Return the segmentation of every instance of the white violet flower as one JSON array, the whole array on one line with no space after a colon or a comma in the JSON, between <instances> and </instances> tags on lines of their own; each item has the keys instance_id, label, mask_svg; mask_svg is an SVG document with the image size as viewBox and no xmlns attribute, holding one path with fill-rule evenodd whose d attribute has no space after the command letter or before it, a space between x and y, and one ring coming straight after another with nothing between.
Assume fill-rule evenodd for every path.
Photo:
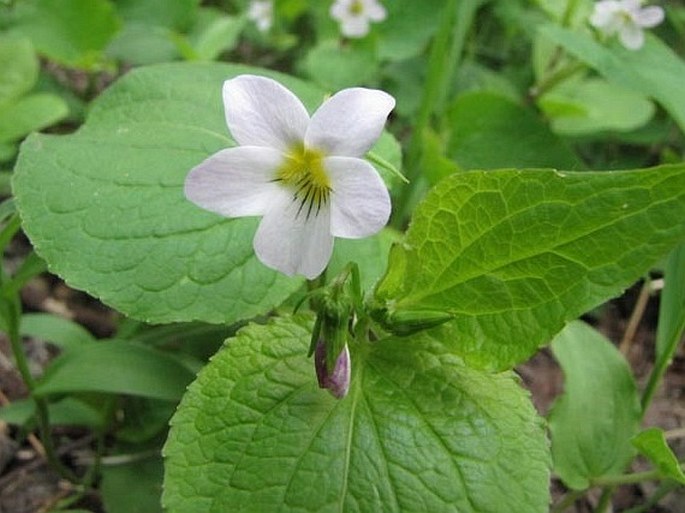
<instances>
[{"instance_id":1,"label":"white violet flower","mask_svg":"<svg viewBox=\"0 0 685 513\"><path fill-rule=\"evenodd\" d=\"M386 9L376 0L336 0L330 10L330 15L340 23L342 35L352 38L360 38L365 36L369 31L370 22L378 22L383 21L386 17Z\"/></svg>"},{"instance_id":2,"label":"white violet flower","mask_svg":"<svg viewBox=\"0 0 685 513\"><path fill-rule=\"evenodd\" d=\"M259 31L264 32L268 31L271 27L273 23L273 5L271 0L252 0L249 6L247 14L247 18L255 23Z\"/></svg>"},{"instance_id":3,"label":"white violet flower","mask_svg":"<svg viewBox=\"0 0 685 513\"><path fill-rule=\"evenodd\" d=\"M340 91L324 102L311 117L298 98L278 82L262 76L242 75L224 82L223 97L227 125L238 146L219 151L191 170L185 181L185 196L204 209L229 217L263 216L253 242L256 255L265 265L289 275L301 274L312 280L324 270L332 253L334 237L363 238L378 232L387 223L391 208L389 194L383 181L373 166L362 158L380 135L387 118L396 101L384 91L361 88L351 88Z\"/></svg>"},{"instance_id":4,"label":"white violet flower","mask_svg":"<svg viewBox=\"0 0 685 513\"><path fill-rule=\"evenodd\" d=\"M642 47L644 40L643 29L654 27L662 22L664 18L664 10L658 6L641 7L641 0L601 0L594 5L594 10L590 18L590 24L598 29L607 36L618 34L619 39L624 46L631 50L636 50Z\"/></svg>"}]
</instances>

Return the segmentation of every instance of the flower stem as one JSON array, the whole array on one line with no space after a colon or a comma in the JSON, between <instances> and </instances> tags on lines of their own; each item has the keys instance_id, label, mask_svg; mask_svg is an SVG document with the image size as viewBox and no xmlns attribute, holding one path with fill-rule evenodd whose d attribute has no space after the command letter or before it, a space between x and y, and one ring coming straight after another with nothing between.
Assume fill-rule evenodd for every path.
<instances>
[{"instance_id":1,"label":"flower stem","mask_svg":"<svg viewBox=\"0 0 685 513\"><path fill-rule=\"evenodd\" d=\"M411 137L408 146L405 169L407 178L413 186L402 188L392 222L393 227L402 229L418 197L425 189L425 185L420 183L421 172L420 165L422 156L424 135L429 126L433 114L442 110L447 98L448 87L460 60L467 34L474 20L476 11L485 0L449 0L443 11L442 22L432 42L428 63L428 70L423 94Z\"/></svg>"},{"instance_id":2,"label":"flower stem","mask_svg":"<svg viewBox=\"0 0 685 513\"><path fill-rule=\"evenodd\" d=\"M651 469L653 470L625 474L612 476L605 476L594 478L592 481L592 486L611 487L640 483L640 482L657 479L661 477L660 471L657 469Z\"/></svg>"},{"instance_id":3,"label":"flower stem","mask_svg":"<svg viewBox=\"0 0 685 513\"><path fill-rule=\"evenodd\" d=\"M529 93L530 98L534 99L538 98L563 81L586 68L585 64L579 61L574 61L543 77L537 84L530 88Z\"/></svg>"},{"instance_id":4,"label":"flower stem","mask_svg":"<svg viewBox=\"0 0 685 513\"><path fill-rule=\"evenodd\" d=\"M571 26L575 12L577 9L579 4L579 0L569 0L561 21L562 26L567 27Z\"/></svg>"},{"instance_id":5,"label":"flower stem","mask_svg":"<svg viewBox=\"0 0 685 513\"><path fill-rule=\"evenodd\" d=\"M662 481L656 491L642 504L626 511L625 513L644 513L651 510L651 508L658 504L659 501L671 492L680 486L680 484L674 481Z\"/></svg>"},{"instance_id":6,"label":"flower stem","mask_svg":"<svg viewBox=\"0 0 685 513\"><path fill-rule=\"evenodd\" d=\"M631 314L623 336L619 344L619 351L626 357L628 357L633 340L640 322L644 314L650 295L652 289L650 276L646 276L635 305Z\"/></svg>"},{"instance_id":7,"label":"flower stem","mask_svg":"<svg viewBox=\"0 0 685 513\"><path fill-rule=\"evenodd\" d=\"M4 324L18 371L22 378L36 407L36 415L42 444L47 461L60 476L73 482L79 482L78 477L68 468L63 465L57 456L51 435L47 400L35 396L33 392L36 386L36 382L31 374L29 365L22 344L20 329L22 310L18 291L6 274L4 269L0 269L0 315ZM20 217L15 213L0 232L0 248L4 249L20 227Z\"/></svg>"},{"instance_id":8,"label":"flower stem","mask_svg":"<svg viewBox=\"0 0 685 513\"><path fill-rule=\"evenodd\" d=\"M21 313L18 298L5 298L5 302L11 303L12 314L8 329L8 336L15 361L20 374L27 387L36 407L36 416L41 440L45 453L46 458L52 468L62 477L72 482L79 482L78 478L70 469L63 465L57 456L51 434L47 401L32 394L36 384L30 371L27 359L23 349L19 329Z\"/></svg>"},{"instance_id":9,"label":"flower stem","mask_svg":"<svg viewBox=\"0 0 685 513\"><path fill-rule=\"evenodd\" d=\"M594 513L605 513L610 504L612 496L614 492L615 486L609 486L603 490L598 503L597 507L595 508Z\"/></svg>"},{"instance_id":10,"label":"flower stem","mask_svg":"<svg viewBox=\"0 0 685 513\"><path fill-rule=\"evenodd\" d=\"M660 383L676 351L685 328L685 316L678 316L678 310L683 307L678 288L682 280L682 263L685 259L685 244L681 244L672 251L667 261L665 272L665 286L661 293L661 298L658 324L657 329L657 357L641 399L643 415L647 410Z\"/></svg>"},{"instance_id":11,"label":"flower stem","mask_svg":"<svg viewBox=\"0 0 685 513\"><path fill-rule=\"evenodd\" d=\"M585 491L578 491L574 490L569 492L556 504L550 509L550 513L563 513L571 506L581 497L584 495Z\"/></svg>"}]
</instances>

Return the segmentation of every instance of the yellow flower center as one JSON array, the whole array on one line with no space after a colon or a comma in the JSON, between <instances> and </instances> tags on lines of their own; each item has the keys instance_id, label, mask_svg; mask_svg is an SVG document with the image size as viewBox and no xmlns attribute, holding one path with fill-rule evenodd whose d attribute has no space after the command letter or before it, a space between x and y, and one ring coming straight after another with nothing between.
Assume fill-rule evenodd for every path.
<instances>
[{"instance_id":1,"label":"yellow flower center","mask_svg":"<svg viewBox=\"0 0 685 513\"><path fill-rule=\"evenodd\" d=\"M355 0L353 1L352 1L349 7L349 13L352 15L357 16L363 13L363 8L364 10L363 3L359 0Z\"/></svg>"},{"instance_id":2,"label":"yellow flower center","mask_svg":"<svg viewBox=\"0 0 685 513\"><path fill-rule=\"evenodd\" d=\"M285 161L277 171L275 181L280 182L293 191L293 201L299 202L297 215L305 211L307 218L312 214L317 215L327 203L332 190L330 181L323 166L323 154L315 150L307 150L302 145L292 149L287 155Z\"/></svg>"}]
</instances>

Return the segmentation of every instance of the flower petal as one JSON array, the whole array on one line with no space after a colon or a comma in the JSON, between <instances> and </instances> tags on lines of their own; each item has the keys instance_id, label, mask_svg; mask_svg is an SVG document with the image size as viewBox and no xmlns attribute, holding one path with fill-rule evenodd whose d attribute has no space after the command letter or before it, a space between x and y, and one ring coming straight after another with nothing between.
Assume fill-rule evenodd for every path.
<instances>
[{"instance_id":1,"label":"flower petal","mask_svg":"<svg viewBox=\"0 0 685 513\"><path fill-rule=\"evenodd\" d=\"M309 148L314 148L322 151L329 155L336 155L354 157L361 157L368 151L380 135L388 115L395 105L395 99L384 91L362 88L349 88L341 91L330 98L314 113L305 136L305 145Z\"/></svg>"},{"instance_id":2,"label":"flower petal","mask_svg":"<svg viewBox=\"0 0 685 513\"><path fill-rule=\"evenodd\" d=\"M635 22L640 26L646 28L655 27L663 21L665 16L664 10L659 6L650 6L642 9L635 14Z\"/></svg>"},{"instance_id":3,"label":"flower petal","mask_svg":"<svg viewBox=\"0 0 685 513\"><path fill-rule=\"evenodd\" d=\"M229 217L261 215L267 211L274 195L278 190L278 185L272 181L276 169L283 161L283 156L279 151L270 148L245 146L227 149L215 153L190 171L185 180L184 192L187 198L204 209Z\"/></svg>"},{"instance_id":4,"label":"flower petal","mask_svg":"<svg viewBox=\"0 0 685 513\"><path fill-rule=\"evenodd\" d=\"M329 13L331 17L337 20L342 21L348 17L349 17L349 5L345 2L338 0L333 4L332 4L329 10Z\"/></svg>"},{"instance_id":5,"label":"flower petal","mask_svg":"<svg viewBox=\"0 0 685 513\"><path fill-rule=\"evenodd\" d=\"M594 6L594 10L590 18L590 24L595 27L600 28L604 28L615 23L615 18L617 13L621 8L620 4L615 0L604 0L596 3Z\"/></svg>"},{"instance_id":6,"label":"flower petal","mask_svg":"<svg viewBox=\"0 0 685 513\"><path fill-rule=\"evenodd\" d=\"M223 97L227 125L233 137L240 145L257 146L265 146L287 151L294 145L302 142L309 122L309 116L304 106L294 94L279 83L269 78L251 75L242 75L224 82Z\"/></svg>"},{"instance_id":7,"label":"flower petal","mask_svg":"<svg viewBox=\"0 0 685 513\"><path fill-rule=\"evenodd\" d=\"M641 3L645 0L621 0L620 5L621 9L631 13L636 12L640 9Z\"/></svg>"},{"instance_id":8,"label":"flower petal","mask_svg":"<svg viewBox=\"0 0 685 513\"><path fill-rule=\"evenodd\" d=\"M292 193L280 187L278 197L272 199L272 206L265 214L258 228L254 241L254 248L257 256L264 264L289 276L300 274L309 279L313 279L322 273L330 259L333 247L333 237L330 232L330 209L324 208L315 215L309 215L299 208L299 202L293 200Z\"/></svg>"},{"instance_id":9,"label":"flower petal","mask_svg":"<svg viewBox=\"0 0 685 513\"><path fill-rule=\"evenodd\" d=\"M644 36L642 28L632 24L626 24L619 30L619 38L621 42L627 49L634 50L641 48L644 42Z\"/></svg>"},{"instance_id":10,"label":"flower petal","mask_svg":"<svg viewBox=\"0 0 685 513\"><path fill-rule=\"evenodd\" d=\"M368 19L372 20L377 22L382 21L386 18L387 14L385 8L375 0L367 0L365 10L367 14Z\"/></svg>"},{"instance_id":11,"label":"flower petal","mask_svg":"<svg viewBox=\"0 0 685 513\"><path fill-rule=\"evenodd\" d=\"M361 38L367 35L369 31L369 21L363 17L349 17L341 21L340 31L343 35L350 38Z\"/></svg>"},{"instance_id":12,"label":"flower petal","mask_svg":"<svg viewBox=\"0 0 685 513\"><path fill-rule=\"evenodd\" d=\"M330 176L333 191L331 201L331 232L334 236L346 238L363 238L378 232L385 226L390 216L391 208L389 193L384 183L374 168L367 162L358 158L336 157L324 158L324 167Z\"/></svg>"}]
</instances>

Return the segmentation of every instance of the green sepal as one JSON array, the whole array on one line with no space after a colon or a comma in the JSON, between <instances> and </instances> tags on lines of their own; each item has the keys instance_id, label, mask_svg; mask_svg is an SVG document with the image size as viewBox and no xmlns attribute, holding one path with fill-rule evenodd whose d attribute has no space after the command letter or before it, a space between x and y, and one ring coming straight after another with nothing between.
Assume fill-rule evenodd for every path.
<instances>
[{"instance_id":1,"label":"green sepal","mask_svg":"<svg viewBox=\"0 0 685 513\"><path fill-rule=\"evenodd\" d=\"M390 311L386 308L380 307L372 307L371 312L372 318L382 326L387 331L395 335L402 336L406 336L414 334L420 331L432 328L454 319L454 315L445 311L433 310L412 310Z\"/></svg>"}]
</instances>

